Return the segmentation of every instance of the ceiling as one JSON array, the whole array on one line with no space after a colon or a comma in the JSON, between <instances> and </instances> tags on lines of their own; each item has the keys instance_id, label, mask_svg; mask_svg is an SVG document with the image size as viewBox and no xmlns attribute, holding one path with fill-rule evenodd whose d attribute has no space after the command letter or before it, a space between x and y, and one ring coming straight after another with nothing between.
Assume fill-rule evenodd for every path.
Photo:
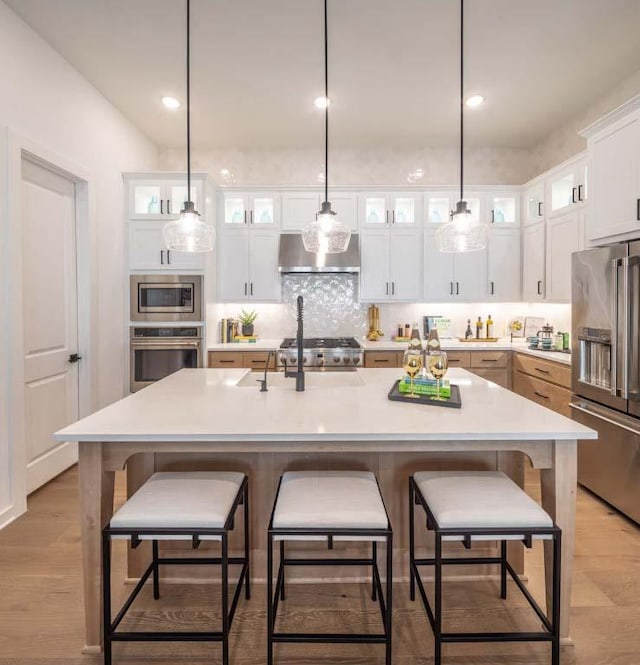
<instances>
[{"instance_id":1,"label":"ceiling","mask_svg":"<svg viewBox=\"0 0 640 665\"><path fill-rule=\"evenodd\" d=\"M467 113L467 136L469 144L500 147L529 147L640 67L640 0L467 0L465 24L466 90L486 95L486 105ZM322 0L192 0L192 132L194 146L201 148L270 148L319 146L322 141L322 114L313 107L313 99L323 92ZM329 50L332 144L347 147L416 147L451 145L457 142L459 3L452 0L330 0L329 5ZM170 113L160 104L162 95L173 95L184 101L185 2L175 0L4 0L135 124L160 147L184 146L184 108Z\"/></svg>"}]
</instances>

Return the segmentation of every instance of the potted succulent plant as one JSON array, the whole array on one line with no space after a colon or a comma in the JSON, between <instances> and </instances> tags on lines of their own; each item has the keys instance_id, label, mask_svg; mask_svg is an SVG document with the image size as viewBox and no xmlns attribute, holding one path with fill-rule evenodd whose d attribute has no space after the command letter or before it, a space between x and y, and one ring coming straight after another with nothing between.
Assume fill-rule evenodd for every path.
<instances>
[{"instance_id":1,"label":"potted succulent plant","mask_svg":"<svg viewBox=\"0 0 640 665\"><path fill-rule=\"evenodd\" d=\"M257 317L257 312L254 310L246 311L242 309L240 314L239 319L242 325L242 336L252 336L254 333L254 322Z\"/></svg>"}]
</instances>

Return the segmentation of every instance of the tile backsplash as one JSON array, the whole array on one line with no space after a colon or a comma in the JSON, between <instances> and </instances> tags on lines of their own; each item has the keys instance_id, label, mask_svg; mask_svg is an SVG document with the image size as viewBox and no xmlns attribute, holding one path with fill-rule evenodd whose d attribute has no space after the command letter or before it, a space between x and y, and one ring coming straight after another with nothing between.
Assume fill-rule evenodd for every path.
<instances>
[{"instance_id":1,"label":"tile backsplash","mask_svg":"<svg viewBox=\"0 0 640 665\"><path fill-rule=\"evenodd\" d=\"M233 317L238 315L241 308L257 310L258 316L255 323L256 334L263 339L276 339L293 336L296 329L296 299L299 294L304 296L305 336L350 336L361 337L367 333L367 304L360 304L358 300L358 276L343 274L301 274L282 276L282 304L276 304L211 304L207 307L208 343L219 342L219 320L223 317ZM545 319L558 331L571 331L571 310L569 304L527 303L379 303L382 330L385 334L385 339L391 339L398 324L421 322L423 315L439 315L450 318L454 335L463 335L469 318L473 324L479 315L485 321L489 313L493 317L496 336L508 336L507 326L510 319L516 316L537 316Z\"/></svg>"}]
</instances>

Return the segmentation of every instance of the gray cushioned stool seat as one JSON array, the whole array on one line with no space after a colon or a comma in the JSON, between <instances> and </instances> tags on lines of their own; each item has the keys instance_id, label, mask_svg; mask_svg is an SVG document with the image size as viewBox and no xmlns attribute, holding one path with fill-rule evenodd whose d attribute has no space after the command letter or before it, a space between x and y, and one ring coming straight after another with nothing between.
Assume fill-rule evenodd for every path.
<instances>
[{"instance_id":1,"label":"gray cushioned stool seat","mask_svg":"<svg viewBox=\"0 0 640 665\"><path fill-rule=\"evenodd\" d=\"M273 518L274 529L291 528L342 528L365 529L386 529L388 525L386 512L374 473L359 471L294 471L283 474ZM302 539L307 540L316 538L313 536L282 536L287 540ZM356 540L360 538L353 536L341 536L334 539ZM373 540L372 536L365 536L364 540Z\"/></svg>"},{"instance_id":2,"label":"gray cushioned stool seat","mask_svg":"<svg viewBox=\"0 0 640 665\"><path fill-rule=\"evenodd\" d=\"M553 523L551 518L544 510L504 473L496 471L435 471L414 473L414 479L440 528L519 528L552 527ZM492 540L495 536L473 536L477 540L485 539ZM519 539L515 536L504 536L505 539ZM446 539L459 538L454 536Z\"/></svg>"},{"instance_id":3,"label":"gray cushioned stool seat","mask_svg":"<svg viewBox=\"0 0 640 665\"><path fill-rule=\"evenodd\" d=\"M223 528L245 476L238 472L200 471L186 472L159 472L152 475L111 518L110 524L111 528L183 528L187 529L200 528L218 529ZM140 538L153 539L162 539L162 537L148 535ZM220 539L220 536L203 536L203 539ZM180 537L173 535L165 538L174 540ZM184 536L187 540L191 536Z\"/></svg>"}]
</instances>

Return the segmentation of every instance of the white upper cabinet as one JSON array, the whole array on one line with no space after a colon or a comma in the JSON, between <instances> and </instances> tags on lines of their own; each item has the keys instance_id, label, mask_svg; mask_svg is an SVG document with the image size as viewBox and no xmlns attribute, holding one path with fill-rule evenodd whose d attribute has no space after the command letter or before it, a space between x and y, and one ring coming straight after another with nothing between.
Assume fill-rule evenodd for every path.
<instances>
[{"instance_id":1,"label":"white upper cabinet","mask_svg":"<svg viewBox=\"0 0 640 665\"><path fill-rule=\"evenodd\" d=\"M516 229L493 227L489 235L488 260L488 295L491 300L506 302L512 302L521 300L521 287L520 232Z\"/></svg>"},{"instance_id":2,"label":"white upper cabinet","mask_svg":"<svg viewBox=\"0 0 640 665\"><path fill-rule=\"evenodd\" d=\"M424 258L423 277L423 290L424 300L428 302L435 301L450 301L455 294L455 255L451 253L442 253L438 248L435 237L436 229L427 228L424 233L424 245L423 254Z\"/></svg>"},{"instance_id":3,"label":"white upper cabinet","mask_svg":"<svg viewBox=\"0 0 640 665\"><path fill-rule=\"evenodd\" d=\"M541 301L545 298L545 222L541 221L524 227L522 233L522 265L523 285L522 283L523 301Z\"/></svg>"},{"instance_id":4,"label":"white upper cabinet","mask_svg":"<svg viewBox=\"0 0 640 665\"><path fill-rule=\"evenodd\" d=\"M422 293L422 235L420 230L407 228L391 232L387 229L363 232L360 237L361 243L360 300L364 302L389 301L420 301Z\"/></svg>"},{"instance_id":5,"label":"white upper cabinet","mask_svg":"<svg viewBox=\"0 0 640 665\"><path fill-rule=\"evenodd\" d=\"M484 301L487 297L488 255L488 251L486 250L466 253L456 254L454 263L455 275L454 295L456 300L467 301Z\"/></svg>"},{"instance_id":6,"label":"white upper cabinet","mask_svg":"<svg viewBox=\"0 0 640 665\"><path fill-rule=\"evenodd\" d=\"M368 228L382 228L386 226L393 228L408 228L420 225L422 220L422 194L413 192L399 192L395 193L381 192L369 192L361 195L358 205L361 229Z\"/></svg>"},{"instance_id":7,"label":"white upper cabinet","mask_svg":"<svg viewBox=\"0 0 640 665\"><path fill-rule=\"evenodd\" d=\"M224 192L223 197L222 228L237 228L244 226L258 228L277 228L280 223L280 194L257 192L252 193L234 192Z\"/></svg>"},{"instance_id":8,"label":"white upper cabinet","mask_svg":"<svg viewBox=\"0 0 640 665\"><path fill-rule=\"evenodd\" d=\"M571 254L584 248L584 226L583 222L585 213L584 209L576 209L547 221L546 238L546 300L557 302L571 302L571 269L572 263Z\"/></svg>"},{"instance_id":9,"label":"white upper cabinet","mask_svg":"<svg viewBox=\"0 0 640 665\"><path fill-rule=\"evenodd\" d=\"M354 232L358 230L358 198L357 194L350 192L333 192L329 191L329 200L333 209L337 214L337 220L344 224Z\"/></svg>"},{"instance_id":10,"label":"white upper cabinet","mask_svg":"<svg viewBox=\"0 0 640 665\"><path fill-rule=\"evenodd\" d=\"M450 219L451 212L454 206L454 194L450 192L429 192L424 195L424 217L426 225L447 223Z\"/></svg>"},{"instance_id":11,"label":"white upper cabinet","mask_svg":"<svg viewBox=\"0 0 640 665\"><path fill-rule=\"evenodd\" d=\"M178 217L186 199L187 187L186 175L164 179L160 174L157 178L127 177L128 184L127 209L129 219L136 220L146 220L174 219ZM191 189L191 199L194 203L197 211L204 217L204 179L202 175L192 176Z\"/></svg>"},{"instance_id":12,"label":"white upper cabinet","mask_svg":"<svg viewBox=\"0 0 640 665\"><path fill-rule=\"evenodd\" d=\"M297 192L286 192L282 194L282 229L285 231L300 231L316 219L317 214L320 208L320 202L321 196L318 191L301 191Z\"/></svg>"},{"instance_id":13,"label":"white upper cabinet","mask_svg":"<svg viewBox=\"0 0 640 665\"><path fill-rule=\"evenodd\" d=\"M568 164L552 170L546 180L546 187L545 198L546 206L545 215L547 219L564 213L571 209L581 205L586 201L587 194L586 181L586 158L583 157L572 161Z\"/></svg>"},{"instance_id":14,"label":"white upper cabinet","mask_svg":"<svg viewBox=\"0 0 640 665\"><path fill-rule=\"evenodd\" d=\"M137 220L129 223L129 269L134 270L204 270L206 263L207 253L191 253L168 250L163 237L162 229L166 221L141 221Z\"/></svg>"},{"instance_id":15,"label":"white upper cabinet","mask_svg":"<svg viewBox=\"0 0 640 665\"><path fill-rule=\"evenodd\" d=\"M520 221L520 196L519 192L507 191L500 192L492 192L487 195L487 221L496 227L503 226L512 226L519 225Z\"/></svg>"},{"instance_id":16,"label":"white upper cabinet","mask_svg":"<svg viewBox=\"0 0 640 665\"><path fill-rule=\"evenodd\" d=\"M526 189L523 196L523 205L524 223L529 224L538 222L544 219L545 213L545 192L544 181L538 181Z\"/></svg>"},{"instance_id":17,"label":"white upper cabinet","mask_svg":"<svg viewBox=\"0 0 640 665\"><path fill-rule=\"evenodd\" d=\"M589 180L591 193L586 235L589 241L601 241L607 239L627 239L640 237L640 95L594 124L583 133L588 137L588 147L590 166Z\"/></svg>"},{"instance_id":18,"label":"white upper cabinet","mask_svg":"<svg viewBox=\"0 0 640 665\"><path fill-rule=\"evenodd\" d=\"M280 298L280 276L278 269L279 232L263 228L255 228L250 231L245 227L237 229L229 229L218 237L218 274L217 278L218 300L222 302L278 302Z\"/></svg>"}]
</instances>

